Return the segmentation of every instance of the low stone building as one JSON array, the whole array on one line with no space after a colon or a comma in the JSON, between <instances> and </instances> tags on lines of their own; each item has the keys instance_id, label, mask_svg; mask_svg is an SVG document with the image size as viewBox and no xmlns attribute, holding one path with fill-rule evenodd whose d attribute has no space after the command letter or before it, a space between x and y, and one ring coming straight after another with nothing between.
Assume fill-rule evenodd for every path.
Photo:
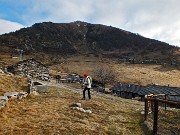
<instances>
[{"instance_id":1,"label":"low stone building","mask_svg":"<svg viewBox=\"0 0 180 135\"><path fill-rule=\"evenodd\" d=\"M35 92L40 93L47 93L48 91L48 86L45 84L41 82L35 81L31 81L30 85L28 85L28 93L30 94Z\"/></svg>"},{"instance_id":2,"label":"low stone building","mask_svg":"<svg viewBox=\"0 0 180 135\"><path fill-rule=\"evenodd\" d=\"M20 61L14 65L7 67L7 71L17 75L20 75L29 77L38 79L46 81L50 80L49 79L49 71L48 67L47 67L41 63L37 61L36 60L31 58L32 59L28 59L21 61Z\"/></svg>"},{"instance_id":3,"label":"low stone building","mask_svg":"<svg viewBox=\"0 0 180 135\"><path fill-rule=\"evenodd\" d=\"M180 88L178 87L161 86L157 85L149 85L145 86L130 84L117 84L112 87L112 93L116 94L121 97L124 98L130 99L135 98L140 98L141 101L144 101L145 95L149 95L152 94L156 95L160 94L161 95L162 93L162 96L158 96L159 98L164 99L166 94L166 100L177 102L180 102ZM173 105L173 107L177 107L177 106ZM179 108L179 105L178 107Z\"/></svg>"}]
</instances>

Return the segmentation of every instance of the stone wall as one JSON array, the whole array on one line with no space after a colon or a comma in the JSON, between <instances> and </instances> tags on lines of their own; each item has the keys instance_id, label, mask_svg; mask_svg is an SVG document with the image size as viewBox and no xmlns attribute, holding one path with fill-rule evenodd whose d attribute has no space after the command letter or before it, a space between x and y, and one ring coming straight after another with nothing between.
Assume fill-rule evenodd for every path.
<instances>
[{"instance_id":1,"label":"stone wall","mask_svg":"<svg viewBox=\"0 0 180 135\"><path fill-rule=\"evenodd\" d=\"M47 81L49 80L49 72L48 67L47 67L41 63L33 59L26 59L28 60L24 60L19 62L14 65L7 67L7 71L17 75L28 76L26 77L34 78Z\"/></svg>"},{"instance_id":2,"label":"stone wall","mask_svg":"<svg viewBox=\"0 0 180 135\"><path fill-rule=\"evenodd\" d=\"M5 92L3 96L0 96L0 109L4 108L8 102L9 98L19 99L26 98L28 94L27 92L6 92L6 94Z\"/></svg>"},{"instance_id":3,"label":"stone wall","mask_svg":"<svg viewBox=\"0 0 180 135\"><path fill-rule=\"evenodd\" d=\"M28 85L29 89L28 87L29 91L27 92L7 92L2 95L4 96L0 96L0 109L4 108L8 102L8 101L10 98L13 99L20 99L25 98L29 95L27 94L32 94L37 95L43 93L47 93L48 91L48 86L42 83L35 81L31 81L31 83L30 81Z\"/></svg>"}]
</instances>

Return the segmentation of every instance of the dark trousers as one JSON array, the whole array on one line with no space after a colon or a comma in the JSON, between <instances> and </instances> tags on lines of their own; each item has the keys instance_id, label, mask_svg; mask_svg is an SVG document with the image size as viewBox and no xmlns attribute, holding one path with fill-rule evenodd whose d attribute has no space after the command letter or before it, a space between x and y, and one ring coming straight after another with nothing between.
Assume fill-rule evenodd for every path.
<instances>
[{"instance_id":1,"label":"dark trousers","mask_svg":"<svg viewBox=\"0 0 180 135\"><path fill-rule=\"evenodd\" d=\"M85 87L83 91L83 97L85 100L85 93L87 89L88 91L88 95L89 99L91 99L90 88Z\"/></svg>"}]
</instances>

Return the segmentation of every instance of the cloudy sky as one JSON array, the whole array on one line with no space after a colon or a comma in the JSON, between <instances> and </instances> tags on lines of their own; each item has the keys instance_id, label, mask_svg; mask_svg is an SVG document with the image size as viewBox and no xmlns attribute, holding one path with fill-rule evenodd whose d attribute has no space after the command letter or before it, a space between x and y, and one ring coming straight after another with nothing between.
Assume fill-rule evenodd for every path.
<instances>
[{"instance_id":1,"label":"cloudy sky","mask_svg":"<svg viewBox=\"0 0 180 135\"><path fill-rule=\"evenodd\" d=\"M35 23L51 21L57 23L66 23L76 21L83 21L95 24L102 24L115 27L129 31L134 33L138 33L145 37L156 39L161 41L166 42L172 45L180 46L180 10L179 6L180 4L180 0L0 0L0 34L6 33L17 30L24 27L29 27Z\"/></svg>"}]
</instances>

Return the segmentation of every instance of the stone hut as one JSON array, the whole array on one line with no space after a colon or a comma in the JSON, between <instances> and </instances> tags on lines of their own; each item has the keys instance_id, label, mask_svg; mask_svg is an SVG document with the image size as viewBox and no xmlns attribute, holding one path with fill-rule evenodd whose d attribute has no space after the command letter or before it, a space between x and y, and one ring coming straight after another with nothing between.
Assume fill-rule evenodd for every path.
<instances>
[{"instance_id":1,"label":"stone hut","mask_svg":"<svg viewBox=\"0 0 180 135\"><path fill-rule=\"evenodd\" d=\"M130 99L140 97L141 99L139 100L144 101L144 99L145 95L149 95L152 94L156 95L161 94L167 95L166 98L166 99L171 101L180 102L180 88L178 87L161 86L157 85L151 85L143 86L131 84L117 84L112 87L112 93L116 94L121 97L124 98ZM159 96L159 98L163 99L166 97L164 96ZM173 96L173 95L177 95L178 96ZM173 107L176 107L174 104Z\"/></svg>"},{"instance_id":2,"label":"stone hut","mask_svg":"<svg viewBox=\"0 0 180 135\"><path fill-rule=\"evenodd\" d=\"M46 81L50 80L49 79L49 72L48 67L47 67L41 63L32 58L31 59L27 59L22 61L20 61L14 65L12 65L8 67L7 66L7 71L17 75L20 75L29 77L38 79Z\"/></svg>"}]
</instances>

